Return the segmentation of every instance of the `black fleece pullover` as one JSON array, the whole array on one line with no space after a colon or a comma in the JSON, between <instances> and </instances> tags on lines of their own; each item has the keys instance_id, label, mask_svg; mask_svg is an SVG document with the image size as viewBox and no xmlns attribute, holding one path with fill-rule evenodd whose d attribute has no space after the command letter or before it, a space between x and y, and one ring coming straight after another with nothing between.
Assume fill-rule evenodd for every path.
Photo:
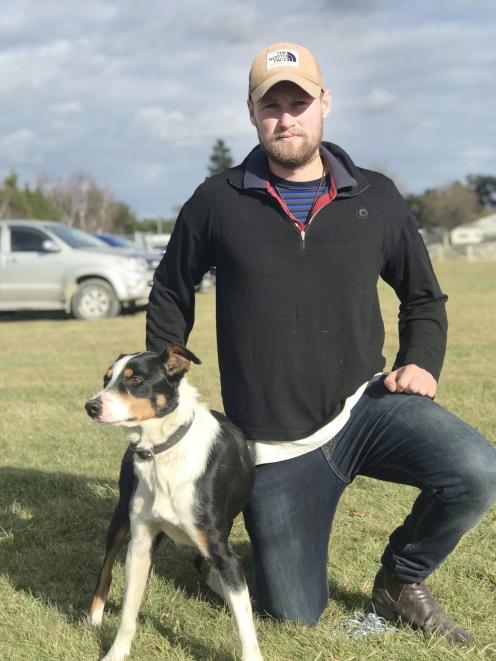
<instances>
[{"instance_id":1,"label":"black fleece pullover","mask_svg":"<svg viewBox=\"0 0 496 661\"><path fill-rule=\"evenodd\" d=\"M267 188L268 173L267 158L257 146L240 165L206 180L183 206L164 257L155 274L147 315L147 349L160 352L167 343L186 343L194 322L194 287L211 266L217 266L217 340L223 402L227 416L252 440L292 440L306 437L338 414L344 400L372 375L383 370L386 361L382 355L384 330L376 288L379 276L393 287L399 299L399 349L393 369L413 362L439 378L445 352L447 325L445 309L446 296L441 292L423 242L407 206L391 180L381 174L355 166L348 155L336 145L323 142L321 151L336 185L337 197L318 211L302 234Z\"/></svg>"}]
</instances>

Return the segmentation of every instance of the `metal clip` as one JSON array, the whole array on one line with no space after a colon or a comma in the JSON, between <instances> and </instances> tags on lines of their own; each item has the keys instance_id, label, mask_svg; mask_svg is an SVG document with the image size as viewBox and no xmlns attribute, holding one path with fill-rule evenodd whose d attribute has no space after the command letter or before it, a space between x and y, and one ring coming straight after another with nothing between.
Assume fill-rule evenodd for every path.
<instances>
[{"instance_id":1,"label":"metal clip","mask_svg":"<svg viewBox=\"0 0 496 661\"><path fill-rule=\"evenodd\" d=\"M148 461L152 459L153 455L153 452L147 449L139 449L136 444L131 443L130 446L131 450L136 454L137 454L140 459Z\"/></svg>"}]
</instances>

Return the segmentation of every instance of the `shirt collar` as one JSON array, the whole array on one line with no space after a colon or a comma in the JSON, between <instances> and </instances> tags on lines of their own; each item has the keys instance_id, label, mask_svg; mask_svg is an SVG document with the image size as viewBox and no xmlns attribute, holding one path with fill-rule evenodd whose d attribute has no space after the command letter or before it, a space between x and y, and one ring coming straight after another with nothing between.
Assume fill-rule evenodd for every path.
<instances>
[{"instance_id":1,"label":"shirt collar","mask_svg":"<svg viewBox=\"0 0 496 661\"><path fill-rule=\"evenodd\" d=\"M250 188L265 189L270 174L268 164L268 160L265 154L261 148L257 148L249 154L246 163L246 167L243 180L243 186L245 189ZM346 188L357 187L357 181L348 171L338 158L333 154L323 145L321 145L321 153L327 164L331 174L334 180L337 191Z\"/></svg>"}]
</instances>

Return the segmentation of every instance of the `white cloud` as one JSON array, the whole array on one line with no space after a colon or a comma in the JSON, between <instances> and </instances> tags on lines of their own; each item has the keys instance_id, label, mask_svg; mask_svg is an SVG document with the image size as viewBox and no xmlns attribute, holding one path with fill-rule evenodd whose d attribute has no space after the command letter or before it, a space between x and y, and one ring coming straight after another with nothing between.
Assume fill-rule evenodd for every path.
<instances>
[{"instance_id":1,"label":"white cloud","mask_svg":"<svg viewBox=\"0 0 496 661\"><path fill-rule=\"evenodd\" d=\"M397 97L389 92L379 87L374 87L364 99L364 108L374 111L382 111L390 109L397 101Z\"/></svg>"},{"instance_id":2,"label":"white cloud","mask_svg":"<svg viewBox=\"0 0 496 661\"><path fill-rule=\"evenodd\" d=\"M185 116L179 110L168 111L156 106L142 108L137 112L131 127L141 129L150 137L158 140L162 142L174 142L184 136L188 126L188 122Z\"/></svg>"},{"instance_id":3,"label":"white cloud","mask_svg":"<svg viewBox=\"0 0 496 661\"><path fill-rule=\"evenodd\" d=\"M494 148L488 145L485 146L481 145L479 146L470 146L462 150L460 156L465 165L466 171L472 173L479 169L483 173L487 173L491 168L495 169L496 165L496 154Z\"/></svg>"},{"instance_id":4,"label":"white cloud","mask_svg":"<svg viewBox=\"0 0 496 661\"><path fill-rule=\"evenodd\" d=\"M0 152L4 162L8 161L12 164L18 165L25 164L37 164L42 162L42 155L40 141L38 137L30 129L22 128L0 139Z\"/></svg>"},{"instance_id":5,"label":"white cloud","mask_svg":"<svg viewBox=\"0 0 496 661\"><path fill-rule=\"evenodd\" d=\"M254 34L264 17L252 3L233 2L229 4L212 4L207 12L203 13L192 26L192 32L200 35L203 40L208 36L212 39L217 46L219 42L236 45L243 43L251 42Z\"/></svg>"},{"instance_id":6,"label":"white cloud","mask_svg":"<svg viewBox=\"0 0 496 661\"><path fill-rule=\"evenodd\" d=\"M58 103L52 104L51 108L54 112L62 114L62 115L67 114L78 113L82 111L82 105L80 101L72 100L74 101L66 101Z\"/></svg>"}]
</instances>

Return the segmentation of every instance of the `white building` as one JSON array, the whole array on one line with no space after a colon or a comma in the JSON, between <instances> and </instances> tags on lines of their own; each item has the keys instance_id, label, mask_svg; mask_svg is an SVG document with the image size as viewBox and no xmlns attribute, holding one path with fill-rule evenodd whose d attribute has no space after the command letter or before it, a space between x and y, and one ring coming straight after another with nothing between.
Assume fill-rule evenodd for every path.
<instances>
[{"instance_id":1,"label":"white building","mask_svg":"<svg viewBox=\"0 0 496 661\"><path fill-rule=\"evenodd\" d=\"M450 240L453 245L461 245L474 244L496 240L496 213L483 217L472 222L456 227L450 234Z\"/></svg>"}]
</instances>

